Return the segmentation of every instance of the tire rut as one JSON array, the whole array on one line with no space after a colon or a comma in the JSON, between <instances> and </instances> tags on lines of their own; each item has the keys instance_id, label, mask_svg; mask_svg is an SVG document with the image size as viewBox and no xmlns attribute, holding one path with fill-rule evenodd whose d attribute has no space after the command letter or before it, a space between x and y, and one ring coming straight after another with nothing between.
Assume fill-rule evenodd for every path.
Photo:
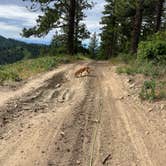
<instances>
[{"instance_id":1,"label":"tire rut","mask_svg":"<svg viewBox=\"0 0 166 166\"><path fill-rule=\"evenodd\" d=\"M92 144L92 140L93 135L92 134L95 128L96 124L95 119L96 121L96 116L95 116L98 111L98 93L96 96L95 92L94 88L95 88L94 82L92 78L88 78L90 79L87 79L85 90L85 94L83 98L78 102L72 110L70 115L68 115L63 124L61 128L61 133L59 133L59 137L58 138L55 142L54 152L51 157L50 155L49 163L56 166L56 165L60 166L67 165L71 166L76 165L81 165L83 166L88 165L90 158L90 148Z\"/></svg>"}]
</instances>

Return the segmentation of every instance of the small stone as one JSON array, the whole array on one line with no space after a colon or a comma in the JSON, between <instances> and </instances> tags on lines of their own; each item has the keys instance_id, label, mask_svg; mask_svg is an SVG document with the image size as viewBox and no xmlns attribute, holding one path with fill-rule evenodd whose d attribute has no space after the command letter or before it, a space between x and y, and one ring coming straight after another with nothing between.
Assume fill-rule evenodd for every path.
<instances>
[{"instance_id":1,"label":"small stone","mask_svg":"<svg viewBox=\"0 0 166 166\"><path fill-rule=\"evenodd\" d=\"M82 163L78 160L77 159L76 164L80 165Z\"/></svg>"},{"instance_id":2,"label":"small stone","mask_svg":"<svg viewBox=\"0 0 166 166\"><path fill-rule=\"evenodd\" d=\"M27 128L30 129L31 127L29 124Z\"/></svg>"},{"instance_id":3,"label":"small stone","mask_svg":"<svg viewBox=\"0 0 166 166\"><path fill-rule=\"evenodd\" d=\"M58 100L59 103L64 103L64 100Z\"/></svg>"},{"instance_id":4,"label":"small stone","mask_svg":"<svg viewBox=\"0 0 166 166\"><path fill-rule=\"evenodd\" d=\"M132 84L128 87L131 89L135 87L135 84Z\"/></svg>"},{"instance_id":5,"label":"small stone","mask_svg":"<svg viewBox=\"0 0 166 166\"><path fill-rule=\"evenodd\" d=\"M70 152L70 149L67 149L67 152Z\"/></svg>"},{"instance_id":6,"label":"small stone","mask_svg":"<svg viewBox=\"0 0 166 166\"><path fill-rule=\"evenodd\" d=\"M57 84L55 88L57 88L61 87L61 84Z\"/></svg>"},{"instance_id":7,"label":"small stone","mask_svg":"<svg viewBox=\"0 0 166 166\"><path fill-rule=\"evenodd\" d=\"M13 106L16 108L19 106L16 104Z\"/></svg>"},{"instance_id":8,"label":"small stone","mask_svg":"<svg viewBox=\"0 0 166 166\"><path fill-rule=\"evenodd\" d=\"M46 151L42 151L43 155L45 152Z\"/></svg>"},{"instance_id":9,"label":"small stone","mask_svg":"<svg viewBox=\"0 0 166 166\"><path fill-rule=\"evenodd\" d=\"M147 130L145 134L148 135L151 133L148 131Z\"/></svg>"},{"instance_id":10,"label":"small stone","mask_svg":"<svg viewBox=\"0 0 166 166\"><path fill-rule=\"evenodd\" d=\"M152 112L153 110L153 108L149 108L148 111L148 112Z\"/></svg>"},{"instance_id":11,"label":"small stone","mask_svg":"<svg viewBox=\"0 0 166 166\"><path fill-rule=\"evenodd\" d=\"M91 122L98 123L99 123L99 120L94 120Z\"/></svg>"},{"instance_id":12,"label":"small stone","mask_svg":"<svg viewBox=\"0 0 166 166\"><path fill-rule=\"evenodd\" d=\"M59 134L63 137L65 136L65 133L63 131Z\"/></svg>"},{"instance_id":13,"label":"small stone","mask_svg":"<svg viewBox=\"0 0 166 166\"><path fill-rule=\"evenodd\" d=\"M118 99L123 100L124 98L124 96L122 96Z\"/></svg>"},{"instance_id":14,"label":"small stone","mask_svg":"<svg viewBox=\"0 0 166 166\"><path fill-rule=\"evenodd\" d=\"M164 110L165 106L164 104L161 104L160 109L163 110Z\"/></svg>"},{"instance_id":15,"label":"small stone","mask_svg":"<svg viewBox=\"0 0 166 166\"><path fill-rule=\"evenodd\" d=\"M130 79L127 79L128 84L129 83L132 82L132 79L128 78Z\"/></svg>"}]
</instances>

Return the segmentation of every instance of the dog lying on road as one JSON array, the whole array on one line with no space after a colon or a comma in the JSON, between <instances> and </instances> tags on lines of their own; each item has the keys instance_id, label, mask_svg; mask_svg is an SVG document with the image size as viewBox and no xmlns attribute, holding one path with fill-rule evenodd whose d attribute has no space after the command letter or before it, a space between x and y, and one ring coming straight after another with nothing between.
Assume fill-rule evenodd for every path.
<instances>
[{"instance_id":1,"label":"dog lying on road","mask_svg":"<svg viewBox=\"0 0 166 166\"><path fill-rule=\"evenodd\" d=\"M83 74L81 73L87 72L85 73L90 74L91 69L89 68L91 67L85 66L87 67L83 67L76 71L75 73L75 77L79 77Z\"/></svg>"}]
</instances>

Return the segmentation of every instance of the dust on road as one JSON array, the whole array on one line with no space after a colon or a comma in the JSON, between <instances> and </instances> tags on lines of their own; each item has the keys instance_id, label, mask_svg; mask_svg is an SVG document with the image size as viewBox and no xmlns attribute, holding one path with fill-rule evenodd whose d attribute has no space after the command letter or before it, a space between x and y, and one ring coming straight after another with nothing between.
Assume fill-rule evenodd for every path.
<instances>
[{"instance_id":1,"label":"dust on road","mask_svg":"<svg viewBox=\"0 0 166 166\"><path fill-rule=\"evenodd\" d=\"M35 79L30 80L28 83L12 93L6 92L0 92L1 96L0 109L0 166L63 166L97 166L108 165L113 166L117 165L124 166L165 166L166 160L166 132L165 119L158 119L153 117L153 121L147 113L146 109L135 103L129 95L123 83L123 79L115 73L114 67L110 66L107 62L89 62L89 64L94 70L92 74L86 77L74 78L74 72L86 63L65 65L58 68Z\"/></svg>"}]
</instances>

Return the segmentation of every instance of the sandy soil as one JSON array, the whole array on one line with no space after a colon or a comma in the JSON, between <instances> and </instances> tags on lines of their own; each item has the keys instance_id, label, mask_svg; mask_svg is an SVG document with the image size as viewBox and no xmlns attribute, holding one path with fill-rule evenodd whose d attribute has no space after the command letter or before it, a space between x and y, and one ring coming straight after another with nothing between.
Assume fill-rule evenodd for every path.
<instances>
[{"instance_id":1,"label":"sandy soil","mask_svg":"<svg viewBox=\"0 0 166 166\"><path fill-rule=\"evenodd\" d=\"M127 86L125 78L120 76L115 73L115 67L105 62L89 62L89 64L94 71L90 75L79 78L74 78L74 72L87 63L73 64L61 66L59 68L30 80L26 84L14 91L8 90L3 90L0 94L0 166L78 166L104 166L165 166L166 160L166 110L151 111L148 106L135 99L135 94L132 93L131 88Z\"/></svg>"}]
</instances>

